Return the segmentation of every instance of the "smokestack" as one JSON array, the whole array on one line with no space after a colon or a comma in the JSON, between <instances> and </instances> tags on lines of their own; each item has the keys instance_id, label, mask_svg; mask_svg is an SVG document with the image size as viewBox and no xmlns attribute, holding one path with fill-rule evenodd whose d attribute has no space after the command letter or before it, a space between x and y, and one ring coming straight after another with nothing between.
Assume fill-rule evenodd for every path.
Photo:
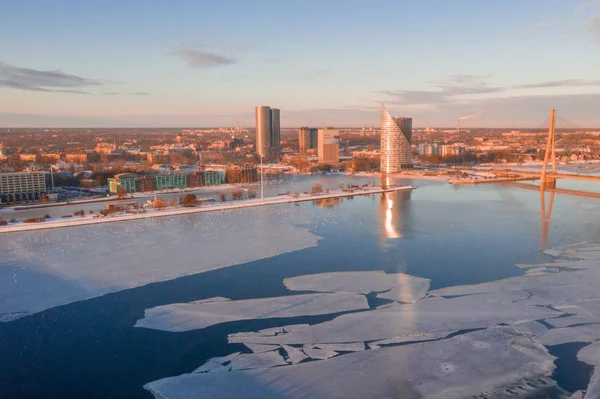
<instances>
[{"instance_id":1,"label":"smokestack","mask_svg":"<svg viewBox=\"0 0 600 399\"><path fill-rule=\"evenodd\" d=\"M461 119L459 118L457 122L457 126L456 133L460 133L461 127Z\"/></svg>"}]
</instances>

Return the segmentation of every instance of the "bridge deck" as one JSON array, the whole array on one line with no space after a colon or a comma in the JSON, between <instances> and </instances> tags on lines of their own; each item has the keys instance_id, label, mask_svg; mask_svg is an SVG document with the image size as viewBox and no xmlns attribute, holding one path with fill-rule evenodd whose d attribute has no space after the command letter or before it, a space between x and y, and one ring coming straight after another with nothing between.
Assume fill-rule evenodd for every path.
<instances>
[{"instance_id":1,"label":"bridge deck","mask_svg":"<svg viewBox=\"0 0 600 399\"><path fill-rule=\"evenodd\" d=\"M600 176L586 175L576 174L562 173L558 173L546 172L546 178L567 179L579 180L592 181L600 181ZM500 176L514 175L517 176L525 176L535 178L540 178L541 174L541 171L534 172L513 170L491 170L491 172Z\"/></svg>"}]
</instances>

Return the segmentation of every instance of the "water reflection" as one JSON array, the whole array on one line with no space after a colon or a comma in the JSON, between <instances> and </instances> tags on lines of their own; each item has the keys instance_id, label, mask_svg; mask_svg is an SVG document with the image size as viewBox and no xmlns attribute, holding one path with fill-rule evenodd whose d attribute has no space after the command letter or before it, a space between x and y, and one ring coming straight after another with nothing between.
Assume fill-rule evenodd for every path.
<instances>
[{"instance_id":1,"label":"water reflection","mask_svg":"<svg viewBox=\"0 0 600 399\"><path fill-rule=\"evenodd\" d=\"M320 207L327 208L331 208L339 206L340 204L343 200L342 198L323 198L325 199L321 199L313 201L313 204Z\"/></svg>"},{"instance_id":2,"label":"water reflection","mask_svg":"<svg viewBox=\"0 0 600 399\"><path fill-rule=\"evenodd\" d=\"M402 192L385 193L381 194L380 205L380 217L382 225L382 229L381 240L405 238L405 232L407 228L407 222L409 218L408 214L409 210L408 206L411 196L411 191L400 191Z\"/></svg>"},{"instance_id":3,"label":"water reflection","mask_svg":"<svg viewBox=\"0 0 600 399\"><path fill-rule=\"evenodd\" d=\"M540 189L540 195L541 221L542 223L541 228L541 246L544 250L547 246L550 226L550 220L552 212L553 205L555 193L554 191L550 191L549 202L547 208L546 205L545 190Z\"/></svg>"}]
</instances>

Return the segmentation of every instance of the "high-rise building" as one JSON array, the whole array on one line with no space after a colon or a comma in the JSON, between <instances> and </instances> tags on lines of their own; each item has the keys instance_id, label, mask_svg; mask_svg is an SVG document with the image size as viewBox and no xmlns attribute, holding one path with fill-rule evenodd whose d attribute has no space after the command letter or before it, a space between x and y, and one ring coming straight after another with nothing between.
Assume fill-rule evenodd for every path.
<instances>
[{"instance_id":1,"label":"high-rise building","mask_svg":"<svg viewBox=\"0 0 600 399\"><path fill-rule=\"evenodd\" d=\"M306 153L306 150L311 149L316 149L318 146L318 130L315 128L302 127L299 131L299 153Z\"/></svg>"},{"instance_id":2,"label":"high-rise building","mask_svg":"<svg viewBox=\"0 0 600 399\"><path fill-rule=\"evenodd\" d=\"M272 156L278 156L281 154L280 145L280 109L271 108L271 133L270 148L270 152Z\"/></svg>"},{"instance_id":3,"label":"high-rise building","mask_svg":"<svg viewBox=\"0 0 600 399\"><path fill-rule=\"evenodd\" d=\"M280 113L279 109L271 108L268 106L256 106L256 151L259 156L267 157L272 155L276 156L280 155Z\"/></svg>"},{"instance_id":4,"label":"high-rise building","mask_svg":"<svg viewBox=\"0 0 600 399\"><path fill-rule=\"evenodd\" d=\"M412 134L412 118L398 117L395 118L390 115L382 102L381 115L381 123L380 132L381 136L380 155L380 169L382 173L393 173L398 172L403 169L412 168L411 138Z\"/></svg>"},{"instance_id":5,"label":"high-rise building","mask_svg":"<svg viewBox=\"0 0 600 399\"><path fill-rule=\"evenodd\" d=\"M339 132L336 128L329 127L318 130L318 153L319 163L339 163Z\"/></svg>"}]
</instances>

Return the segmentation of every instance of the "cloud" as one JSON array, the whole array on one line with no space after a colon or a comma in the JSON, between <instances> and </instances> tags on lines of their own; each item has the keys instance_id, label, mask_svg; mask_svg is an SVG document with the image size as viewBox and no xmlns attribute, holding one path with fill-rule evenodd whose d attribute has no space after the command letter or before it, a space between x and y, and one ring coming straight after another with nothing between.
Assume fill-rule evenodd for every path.
<instances>
[{"instance_id":1,"label":"cloud","mask_svg":"<svg viewBox=\"0 0 600 399\"><path fill-rule=\"evenodd\" d=\"M318 69L313 71L312 71L301 77L300 80L309 80L326 76L330 74L330 71L326 69Z\"/></svg>"},{"instance_id":2,"label":"cloud","mask_svg":"<svg viewBox=\"0 0 600 399\"><path fill-rule=\"evenodd\" d=\"M581 15L586 13L588 9L589 9L600 6L600 1L596 0L594 1L589 1L578 4L575 9L575 12L577 15Z\"/></svg>"},{"instance_id":3,"label":"cloud","mask_svg":"<svg viewBox=\"0 0 600 399\"><path fill-rule=\"evenodd\" d=\"M405 104L424 104L437 105L450 103L459 104L468 100L474 96L485 94L508 92L514 90L522 90L559 87L596 87L600 86L600 80L590 80L572 79L540 82L534 83L503 86L493 86L486 83L485 80L488 76L473 75L454 75L439 81L433 82L433 85L438 88L434 90L403 90L381 91L380 93L393 97L392 103Z\"/></svg>"},{"instance_id":4,"label":"cloud","mask_svg":"<svg viewBox=\"0 0 600 399\"><path fill-rule=\"evenodd\" d=\"M175 51L169 54L180 57L186 62L188 66L198 68L208 68L233 64L237 62L237 59L202 50L186 49Z\"/></svg>"},{"instance_id":5,"label":"cloud","mask_svg":"<svg viewBox=\"0 0 600 399\"><path fill-rule=\"evenodd\" d=\"M133 93L129 93L129 95L138 96L147 96L151 94L147 92L131 92Z\"/></svg>"},{"instance_id":6,"label":"cloud","mask_svg":"<svg viewBox=\"0 0 600 399\"><path fill-rule=\"evenodd\" d=\"M121 93L113 92L108 92L106 93L102 93L102 95L111 96L119 95Z\"/></svg>"},{"instance_id":7,"label":"cloud","mask_svg":"<svg viewBox=\"0 0 600 399\"><path fill-rule=\"evenodd\" d=\"M597 13L599 14L592 15L588 21L587 26L587 28L592 37L593 41L600 41L600 13Z\"/></svg>"},{"instance_id":8,"label":"cloud","mask_svg":"<svg viewBox=\"0 0 600 399\"><path fill-rule=\"evenodd\" d=\"M45 71L19 67L0 62L0 87L12 88L22 90L42 92L59 92L81 94L88 94L78 89L84 87L104 84L102 82L73 75L67 74L59 70L53 71Z\"/></svg>"}]
</instances>

